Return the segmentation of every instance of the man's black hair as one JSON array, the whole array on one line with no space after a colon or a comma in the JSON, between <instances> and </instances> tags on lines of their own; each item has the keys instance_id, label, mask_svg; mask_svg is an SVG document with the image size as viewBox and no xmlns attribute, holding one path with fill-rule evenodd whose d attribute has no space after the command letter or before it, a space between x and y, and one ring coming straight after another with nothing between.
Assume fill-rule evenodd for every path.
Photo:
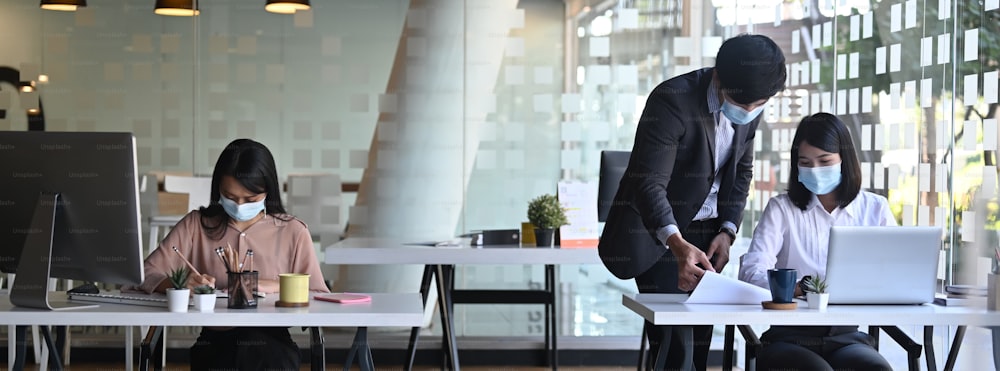
<instances>
[{"instance_id":1,"label":"man's black hair","mask_svg":"<svg viewBox=\"0 0 1000 371\"><path fill-rule=\"evenodd\" d=\"M715 69L720 86L733 101L742 104L749 104L764 99L770 98L785 88L786 73L785 58L780 48L768 37L761 35L742 34L726 40L721 46L717 54Z\"/></svg>"}]
</instances>

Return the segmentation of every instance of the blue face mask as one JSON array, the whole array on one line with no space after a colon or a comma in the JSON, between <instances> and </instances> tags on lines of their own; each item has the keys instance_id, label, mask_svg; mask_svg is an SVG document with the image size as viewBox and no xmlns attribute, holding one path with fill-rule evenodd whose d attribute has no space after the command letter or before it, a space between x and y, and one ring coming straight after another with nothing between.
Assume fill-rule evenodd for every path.
<instances>
[{"instance_id":1,"label":"blue face mask","mask_svg":"<svg viewBox=\"0 0 1000 371\"><path fill-rule=\"evenodd\" d=\"M763 110L764 104L749 112L740 107L730 103L728 100L724 100L721 107L722 113L733 123L739 125L746 125L758 117Z\"/></svg>"},{"instance_id":2,"label":"blue face mask","mask_svg":"<svg viewBox=\"0 0 1000 371\"><path fill-rule=\"evenodd\" d=\"M242 204L238 204L234 201L225 197L220 197L220 203L229 216L238 221L247 221L252 219L265 210L265 202L266 198L256 202L250 202Z\"/></svg>"},{"instance_id":3,"label":"blue face mask","mask_svg":"<svg viewBox=\"0 0 1000 371\"><path fill-rule=\"evenodd\" d=\"M822 195L827 194L835 190L841 181L841 164L839 163L833 165L821 167L808 167L798 166L799 174L798 179L808 190L817 195Z\"/></svg>"}]
</instances>

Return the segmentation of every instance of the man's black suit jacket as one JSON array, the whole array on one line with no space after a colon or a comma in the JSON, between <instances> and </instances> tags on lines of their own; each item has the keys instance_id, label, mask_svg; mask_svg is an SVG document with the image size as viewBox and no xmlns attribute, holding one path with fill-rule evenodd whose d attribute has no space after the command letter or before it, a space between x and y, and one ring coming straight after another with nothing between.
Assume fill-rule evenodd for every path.
<instances>
[{"instance_id":1,"label":"man's black suit jacket","mask_svg":"<svg viewBox=\"0 0 1000 371\"><path fill-rule=\"evenodd\" d=\"M677 225L681 231L686 229L706 199L714 180L715 115L708 110L707 93L711 86L713 68L705 68L670 79L657 86L649 96L639 122L629 163L609 212L599 245L599 253L606 267L616 276L623 279L632 278L648 269L668 251L656 236L656 229L669 224ZM718 219L740 225L752 175L754 135L759 123L759 117L746 125L735 125L730 159L723 164L719 172L721 180L718 198Z\"/></svg>"}]
</instances>

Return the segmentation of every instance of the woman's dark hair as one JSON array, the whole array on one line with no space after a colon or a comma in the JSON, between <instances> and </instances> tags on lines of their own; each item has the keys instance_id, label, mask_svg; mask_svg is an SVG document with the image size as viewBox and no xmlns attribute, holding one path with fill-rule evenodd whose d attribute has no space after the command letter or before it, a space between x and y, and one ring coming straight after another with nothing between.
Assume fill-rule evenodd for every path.
<instances>
[{"instance_id":1,"label":"woman's dark hair","mask_svg":"<svg viewBox=\"0 0 1000 371\"><path fill-rule=\"evenodd\" d=\"M786 73L785 58L780 48L768 37L761 35L742 34L725 40L717 53L715 69L720 86L733 101L742 104L749 104L764 99L770 98L785 88Z\"/></svg>"},{"instance_id":2,"label":"woman's dark hair","mask_svg":"<svg viewBox=\"0 0 1000 371\"><path fill-rule=\"evenodd\" d=\"M209 205L200 208L202 227L212 239L221 239L230 218L219 202L221 198L220 189L222 178L230 175L249 191L257 194L266 193L265 204L265 212L269 215L278 217L283 220L287 220L286 212L281 200L281 193L274 159L270 151L261 143L248 139L236 139L226 146L219 156L213 172Z\"/></svg>"},{"instance_id":3,"label":"woman's dark hair","mask_svg":"<svg viewBox=\"0 0 1000 371\"><path fill-rule=\"evenodd\" d=\"M805 210L810 201L812 193L798 179L799 173L797 164L799 156L799 148L803 142L827 152L840 154L841 160L841 182L834 191L838 207L844 207L854 200L861 190L861 173L859 160L849 131L844 123L834 115L827 113L818 113L804 118L798 126L792 142L791 153L791 160L793 164L790 170L788 182L788 194L794 205L800 209Z\"/></svg>"}]
</instances>

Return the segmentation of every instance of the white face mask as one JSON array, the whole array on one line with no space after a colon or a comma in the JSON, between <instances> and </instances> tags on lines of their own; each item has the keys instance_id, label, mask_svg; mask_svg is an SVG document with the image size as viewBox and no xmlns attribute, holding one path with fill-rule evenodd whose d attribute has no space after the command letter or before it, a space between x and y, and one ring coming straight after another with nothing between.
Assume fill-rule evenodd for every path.
<instances>
[{"instance_id":1,"label":"white face mask","mask_svg":"<svg viewBox=\"0 0 1000 371\"><path fill-rule=\"evenodd\" d=\"M242 204L238 204L234 201L225 197L220 197L220 203L228 214L234 219L238 221L247 221L252 219L265 210L265 202L266 198L259 201L246 203Z\"/></svg>"},{"instance_id":2,"label":"white face mask","mask_svg":"<svg viewBox=\"0 0 1000 371\"><path fill-rule=\"evenodd\" d=\"M749 123L759 116L765 105L761 105L751 111L747 111L727 100L723 102L721 109L723 114L733 123L737 125L745 125Z\"/></svg>"},{"instance_id":3,"label":"white face mask","mask_svg":"<svg viewBox=\"0 0 1000 371\"><path fill-rule=\"evenodd\" d=\"M842 178L841 169L841 163L837 163L833 165L820 167L807 167L799 166L799 172L798 179L808 190L817 195L827 194L835 190L840 183Z\"/></svg>"}]
</instances>

